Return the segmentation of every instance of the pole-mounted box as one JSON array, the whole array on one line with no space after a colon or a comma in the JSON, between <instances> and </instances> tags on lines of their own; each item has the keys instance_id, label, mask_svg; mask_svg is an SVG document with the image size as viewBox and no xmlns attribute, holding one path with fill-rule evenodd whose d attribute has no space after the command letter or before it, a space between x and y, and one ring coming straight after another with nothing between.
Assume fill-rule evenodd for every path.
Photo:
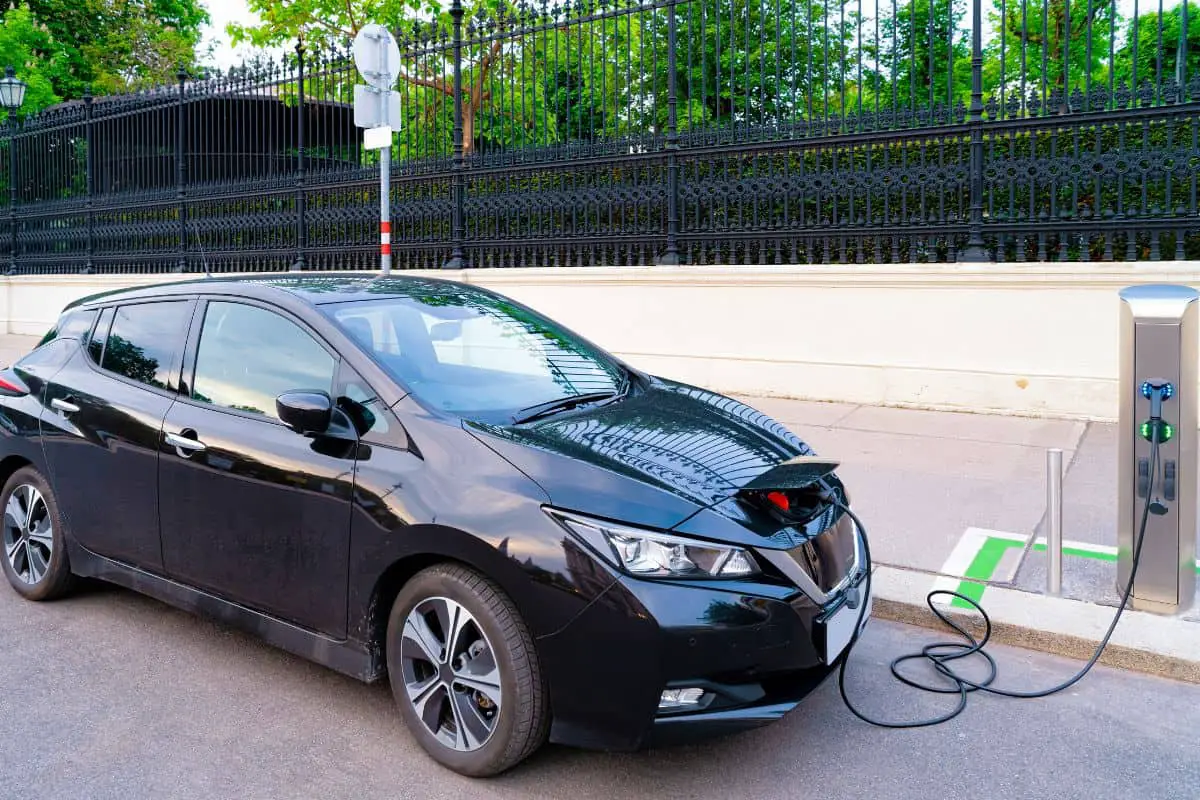
<instances>
[{"instance_id":1,"label":"pole-mounted box","mask_svg":"<svg viewBox=\"0 0 1200 800\"><path fill-rule=\"evenodd\" d=\"M1197 501L1197 396L1200 391L1200 292L1183 285L1138 285L1120 291L1120 393L1118 438L1118 588L1122 591L1129 581L1143 516L1149 502L1150 506L1131 603L1137 609L1173 615L1187 611L1194 602L1196 581ZM1159 439L1158 464L1152 464L1152 439Z\"/></svg>"}]
</instances>

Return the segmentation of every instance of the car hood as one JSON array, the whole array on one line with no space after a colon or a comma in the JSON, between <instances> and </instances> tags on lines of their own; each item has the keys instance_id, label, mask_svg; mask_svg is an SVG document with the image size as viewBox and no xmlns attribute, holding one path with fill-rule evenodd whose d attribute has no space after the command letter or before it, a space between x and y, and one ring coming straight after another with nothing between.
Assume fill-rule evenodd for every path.
<instances>
[{"instance_id":1,"label":"car hood","mask_svg":"<svg viewBox=\"0 0 1200 800\"><path fill-rule=\"evenodd\" d=\"M670 529L704 508L717 506L750 481L788 458L811 453L807 445L775 420L736 400L703 389L654 378L648 387L613 404L557 415L533 423L503 426L467 423L477 436L539 484L557 507L636 524Z\"/></svg>"}]
</instances>

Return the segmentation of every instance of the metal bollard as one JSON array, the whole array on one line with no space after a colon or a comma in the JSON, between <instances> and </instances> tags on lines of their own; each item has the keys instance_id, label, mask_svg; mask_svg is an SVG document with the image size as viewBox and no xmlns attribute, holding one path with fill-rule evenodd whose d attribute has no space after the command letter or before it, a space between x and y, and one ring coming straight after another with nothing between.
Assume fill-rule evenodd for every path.
<instances>
[{"instance_id":1,"label":"metal bollard","mask_svg":"<svg viewBox=\"0 0 1200 800\"><path fill-rule=\"evenodd\" d=\"M1047 559L1047 594L1053 596L1061 596L1062 586L1062 450L1055 448L1047 451L1047 541L1046 545Z\"/></svg>"}]
</instances>

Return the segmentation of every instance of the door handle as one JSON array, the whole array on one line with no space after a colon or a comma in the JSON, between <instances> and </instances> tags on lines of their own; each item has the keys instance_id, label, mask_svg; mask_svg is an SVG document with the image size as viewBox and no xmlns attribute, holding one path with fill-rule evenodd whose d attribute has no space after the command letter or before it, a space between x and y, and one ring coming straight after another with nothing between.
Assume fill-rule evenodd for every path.
<instances>
[{"instance_id":1,"label":"door handle","mask_svg":"<svg viewBox=\"0 0 1200 800\"><path fill-rule=\"evenodd\" d=\"M51 406L58 411L65 413L76 413L81 410L79 406L64 399L58 398L51 399Z\"/></svg>"},{"instance_id":2,"label":"door handle","mask_svg":"<svg viewBox=\"0 0 1200 800\"><path fill-rule=\"evenodd\" d=\"M192 452L200 452L206 450L206 445L198 440L179 434L171 433L167 433L165 438L168 444L180 450Z\"/></svg>"}]
</instances>

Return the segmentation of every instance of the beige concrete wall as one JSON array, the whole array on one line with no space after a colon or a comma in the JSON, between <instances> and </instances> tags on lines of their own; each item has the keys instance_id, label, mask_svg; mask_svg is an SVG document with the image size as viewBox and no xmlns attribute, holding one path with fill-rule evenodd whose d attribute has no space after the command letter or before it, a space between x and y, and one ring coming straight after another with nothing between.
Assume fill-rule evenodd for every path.
<instances>
[{"instance_id":1,"label":"beige concrete wall","mask_svg":"<svg viewBox=\"0 0 1200 800\"><path fill-rule=\"evenodd\" d=\"M535 307L647 370L726 392L900 406L1112 420L1117 412L1118 289L1131 284L1165 282L1200 286L1200 262L1154 264L809 266L796 267L552 268L425 273L487 286ZM168 276L44 276L0 279L0 331L41 334L69 300L105 289L172 279Z\"/></svg>"}]
</instances>

